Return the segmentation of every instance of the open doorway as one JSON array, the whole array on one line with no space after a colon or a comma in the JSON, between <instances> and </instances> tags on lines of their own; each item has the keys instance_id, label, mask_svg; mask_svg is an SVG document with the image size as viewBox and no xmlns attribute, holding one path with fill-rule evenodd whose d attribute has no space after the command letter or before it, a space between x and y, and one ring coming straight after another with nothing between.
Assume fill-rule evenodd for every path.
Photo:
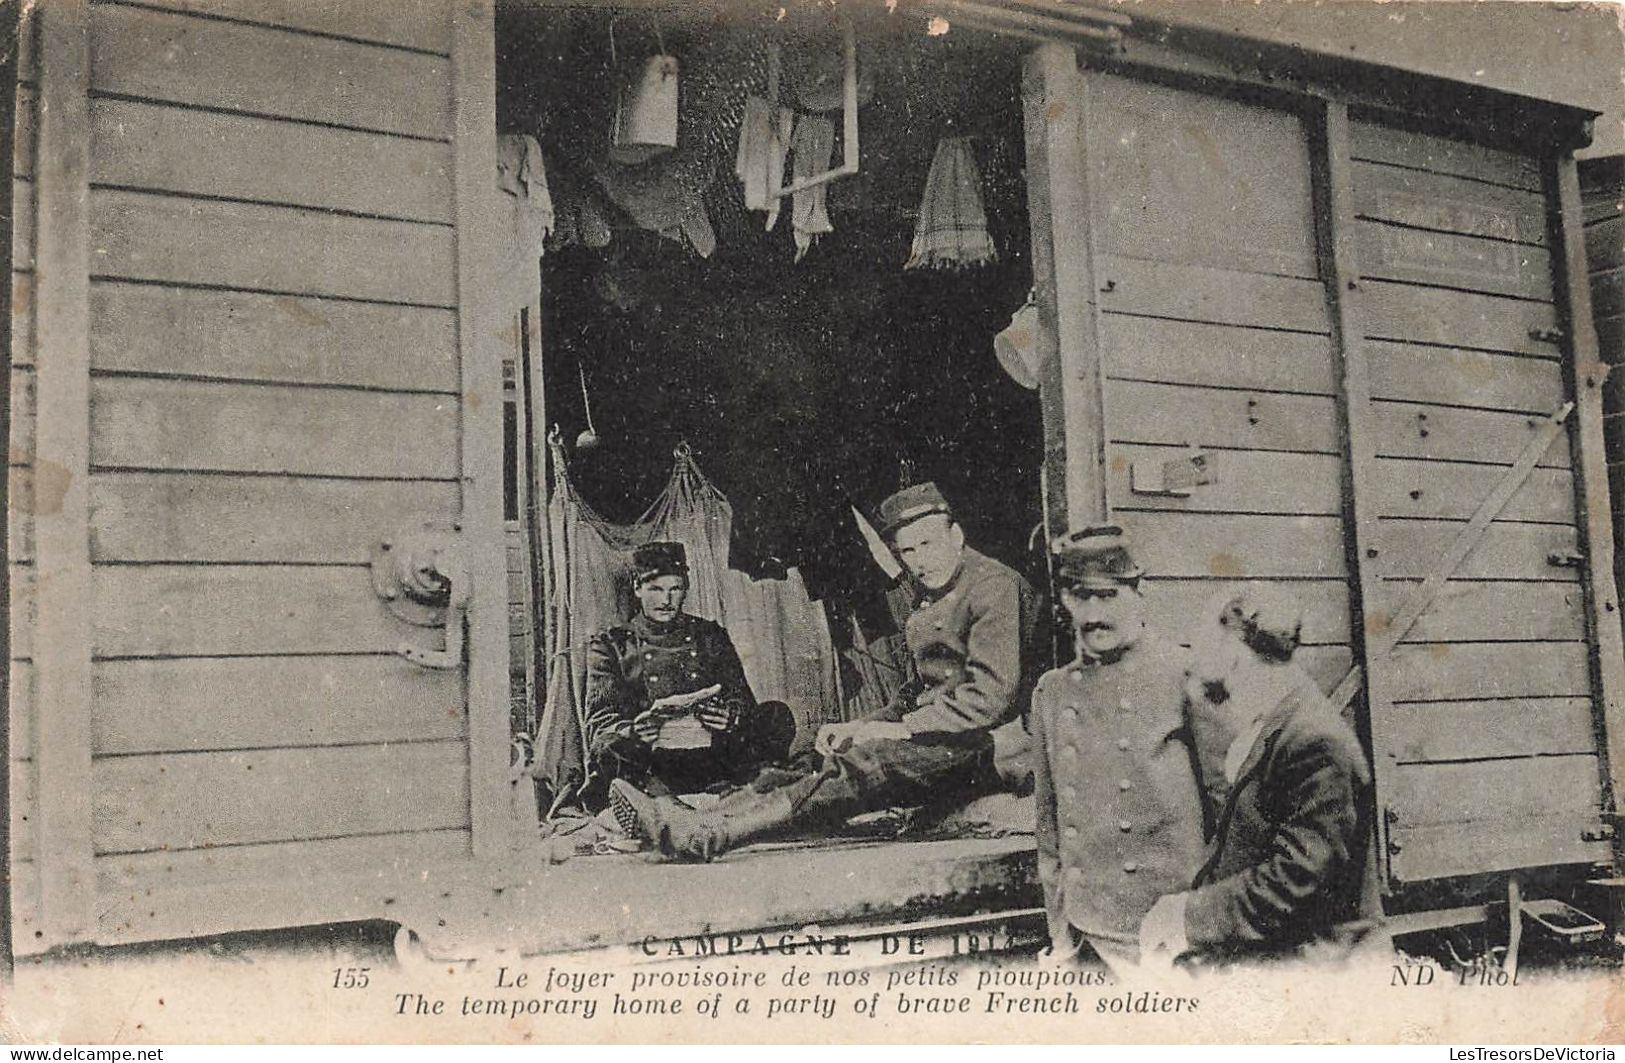
<instances>
[{"instance_id":1,"label":"open doorway","mask_svg":"<svg viewBox=\"0 0 1625 1063\"><path fill-rule=\"evenodd\" d=\"M549 708L549 689L571 663L560 638L563 568L546 512L563 485L579 508L606 527L634 526L686 466L724 498L732 517L720 553L750 606L725 618L758 698L785 699L794 712L799 750L819 727L884 703L907 667L898 632L909 598L864 525L884 497L906 484L933 480L951 500L971 544L1043 586L1040 480L1043 453L1038 394L999 364L992 341L1027 300L1032 284L1023 152L1020 46L963 31L931 36L924 21L873 13L855 25L861 147L859 171L821 186L817 212L796 196L782 197L773 226L739 175L741 129L749 102L776 84L789 131L808 118L828 124L830 165L843 159L844 139L841 88L841 24L827 7L748 15L688 11L516 5L498 8L498 134L533 139L545 172L551 230L541 243L539 286L516 309L508 447L515 732L534 736L545 811L570 804L572 785ZM616 163L611 153L618 84L657 54L677 60L677 143L640 164ZM944 202L927 197L932 165L948 151L981 213L915 261L922 210L941 224ZM792 150L782 180L797 178Z\"/></svg>"}]
</instances>

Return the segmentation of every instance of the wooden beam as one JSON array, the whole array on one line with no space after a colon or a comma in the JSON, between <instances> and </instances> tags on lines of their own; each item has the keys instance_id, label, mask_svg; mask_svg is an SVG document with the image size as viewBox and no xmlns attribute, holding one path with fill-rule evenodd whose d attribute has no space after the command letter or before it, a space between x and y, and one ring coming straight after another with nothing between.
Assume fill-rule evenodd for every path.
<instances>
[{"instance_id":1,"label":"wooden beam","mask_svg":"<svg viewBox=\"0 0 1625 1063\"><path fill-rule=\"evenodd\" d=\"M1341 371L1340 405L1345 435L1345 518L1353 532L1345 538L1350 573L1356 576L1355 619L1352 635L1366 678L1368 727L1375 777L1375 858L1386 866L1387 824L1382 803L1392 787L1396 755L1390 720L1393 708L1386 667L1372 659L1374 647L1370 629L1382 606L1379 506L1381 496L1377 459L1377 436L1373 422L1370 373L1365 341L1357 253L1357 213L1353 190L1348 106L1328 101L1321 112L1311 150L1316 172L1316 198L1323 276L1333 327L1333 346Z\"/></svg>"},{"instance_id":2,"label":"wooden beam","mask_svg":"<svg viewBox=\"0 0 1625 1063\"><path fill-rule=\"evenodd\" d=\"M1584 577L1593 681L1601 716L1608 788L1605 798L1617 813L1625 796L1625 642L1621 628L1619 587L1615 583L1615 548L1604 440L1603 384L1609 368L1601 359L1592 311L1578 174L1571 154L1549 164L1547 175L1553 223L1553 247L1561 253L1558 292L1562 322L1569 341L1569 357L1566 361L1575 408L1571 440L1576 444L1575 467L1582 549L1587 559ZM1616 843L1615 870L1625 867L1625 843Z\"/></svg>"},{"instance_id":3,"label":"wooden beam","mask_svg":"<svg viewBox=\"0 0 1625 1063\"><path fill-rule=\"evenodd\" d=\"M91 753L91 569L88 528L90 390L88 324L89 309L89 67L87 0L63 0L39 6L40 100L37 167L37 277L35 312L38 359L35 475L50 475L61 484L61 504L36 513L36 622L34 667L37 703L33 757L38 768L39 788L36 825L41 897L40 946L47 948L87 939L94 930Z\"/></svg>"},{"instance_id":4,"label":"wooden beam","mask_svg":"<svg viewBox=\"0 0 1625 1063\"><path fill-rule=\"evenodd\" d=\"M473 846L477 857L498 858L508 853L513 824L508 796L509 704L507 576L503 513L502 366L507 316L513 308L500 305L493 249L499 245L490 220L497 216L494 15L493 0L471 0L453 6L452 79L458 323L461 376L463 510L461 529L474 591L468 618L467 709L469 716L470 793Z\"/></svg>"},{"instance_id":5,"label":"wooden beam","mask_svg":"<svg viewBox=\"0 0 1625 1063\"><path fill-rule=\"evenodd\" d=\"M525 399L524 443L527 449L524 520L531 578L531 661L527 663L530 695L538 704L546 698L552 629L551 603L553 571L549 517L550 487L548 428L542 341L542 300L539 295L527 305L523 318L521 382Z\"/></svg>"},{"instance_id":6,"label":"wooden beam","mask_svg":"<svg viewBox=\"0 0 1625 1063\"><path fill-rule=\"evenodd\" d=\"M1090 105L1089 86L1071 47L1044 43L1027 57L1023 91L1034 285L1041 321L1056 345L1041 371L1041 400L1045 443L1046 519L1053 535L1106 517L1105 442L1092 203L1085 140Z\"/></svg>"},{"instance_id":7,"label":"wooden beam","mask_svg":"<svg viewBox=\"0 0 1625 1063\"><path fill-rule=\"evenodd\" d=\"M0 83L12 90L0 94L1 158L11 156L14 166L0 175L0 202L14 204L15 175L32 172L34 141L32 129L37 94L18 86L22 4L13 4L0 10L0 47L7 47L9 55L0 62ZM5 669L0 689L7 692L0 713L0 800L4 801L6 814L0 816L0 984L12 985L14 966L13 931L15 910L12 899L15 888L11 829L12 751L17 735L12 716L21 713L10 698L13 651L12 623L0 630L0 669ZM16 224L14 205L5 219L0 219L0 277L12 278L15 267L12 239ZM14 323L11 313L0 320L0 375L9 381L11 375ZM21 588L12 581L9 551L0 569L0 598L10 607ZM10 475L0 477L0 506L11 519L14 513ZM10 402L0 403L0 439L10 440ZM6 290L16 298L15 279ZM10 535L7 542L15 542L18 536Z\"/></svg>"}]
</instances>

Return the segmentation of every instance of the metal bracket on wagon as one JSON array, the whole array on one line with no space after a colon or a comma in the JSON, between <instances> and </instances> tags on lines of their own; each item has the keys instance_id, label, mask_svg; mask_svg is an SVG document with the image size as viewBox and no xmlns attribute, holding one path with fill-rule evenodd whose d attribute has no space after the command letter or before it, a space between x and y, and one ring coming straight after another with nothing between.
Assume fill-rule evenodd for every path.
<instances>
[{"instance_id":1,"label":"metal bracket on wagon","mask_svg":"<svg viewBox=\"0 0 1625 1063\"><path fill-rule=\"evenodd\" d=\"M428 522L378 542L370 551L371 573L374 590L394 616L415 626L443 628L443 649L426 649L405 641L397 648L399 655L424 668L449 669L460 667L464 656L464 620L473 591L458 523Z\"/></svg>"}]
</instances>

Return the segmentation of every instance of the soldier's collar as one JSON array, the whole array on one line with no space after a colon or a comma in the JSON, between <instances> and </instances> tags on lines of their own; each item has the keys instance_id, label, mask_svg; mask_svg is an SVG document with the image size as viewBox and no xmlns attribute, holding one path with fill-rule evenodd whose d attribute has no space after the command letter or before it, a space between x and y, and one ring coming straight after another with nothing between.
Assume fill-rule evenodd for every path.
<instances>
[{"instance_id":1,"label":"soldier's collar","mask_svg":"<svg viewBox=\"0 0 1625 1063\"><path fill-rule=\"evenodd\" d=\"M1079 663L1086 667L1115 664L1127 657L1146 642L1150 631L1142 627L1139 636L1132 641L1104 654L1098 655L1087 653L1083 648L1080 641L1075 640L1076 656Z\"/></svg>"},{"instance_id":2,"label":"soldier's collar","mask_svg":"<svg viewBox=\"0 0 1625 1063\"><path fill-rule=\"evenodd\" d=\"M685 611L680 611L671 621L663 623L656 621L640 610L631 620L631 626L642 634L656 636L667 635L684 630L693 617Z\"/></svg>"}]
</instances>

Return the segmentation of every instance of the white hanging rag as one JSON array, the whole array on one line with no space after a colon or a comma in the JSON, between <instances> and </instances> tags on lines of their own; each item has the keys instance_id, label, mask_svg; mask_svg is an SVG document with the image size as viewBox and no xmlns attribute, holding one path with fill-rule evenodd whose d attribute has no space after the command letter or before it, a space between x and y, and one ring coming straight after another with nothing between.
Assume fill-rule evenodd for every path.
<instances>
[{"instance_id":1,"label":"white hanging rag","mask_svg":"<svg viewBox=\"0 0 1625 1063\"><path fill-rule=\"evenodd\" d=\"M556 219L540 147L535 138L529 135L501 135L497 142L498 184L502 192L499 222L507 245L504 257L505 276L510 280L514 305L527 305L539 295L540 279L538 261L543 254L545 241L554 228Z\"/></svg>"},{"instance_id":2,"label":"white hanging rag","mask_svg":"<svg viewBox=\"0 0 1625 1063\"><path fill-rule=\"evenodd\" d=\"M742 182L746 209L766 211L765 229L772 230L780 215L782 200L775 192L784 185L784 169L794 127L794 111L784 107L775 108L762 98L751 95L746 101L736 159L736 174Z\"/></svg>"},{"instance_id":3,"label":"white hanging rag","mask_svg":"<svg viewBox=\"0 0 1625 1063\"><path fill-rule=\"evenodd\" d=\"M997 257L988 228L981 196L979 175L968 138L952 137L940 140L930 168L911 250L905 269L955 267L988 263Z\"/></svg>"},{"instance_id":4,"label":"white hanging rag","mask_svg":"<svg viewBox=\"0 0 1625 1063\"><path fill-rule=\"evenodd\" d=\"M804 114L796 124L792 146L794 154L794 180L798 181L829 171L834 145L834 124L828 119ZM794 193L792 211L796 249L795 260L799 263L819 235L835 231L826 211L827 184L819 184Z\"/></svg>"}]
</instances>

